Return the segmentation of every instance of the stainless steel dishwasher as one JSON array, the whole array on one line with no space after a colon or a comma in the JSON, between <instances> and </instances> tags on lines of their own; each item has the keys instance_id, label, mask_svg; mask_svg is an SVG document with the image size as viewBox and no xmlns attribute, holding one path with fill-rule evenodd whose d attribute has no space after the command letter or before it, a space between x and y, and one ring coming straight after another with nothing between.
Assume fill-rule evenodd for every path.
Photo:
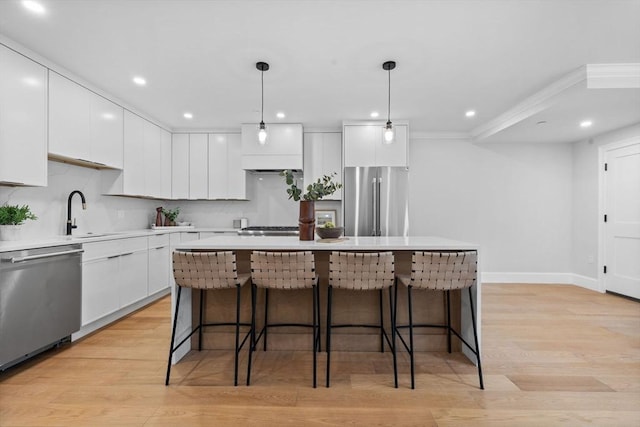
<instances>
[{"instance_id":1,"label":"stainless steel dishwasher","mask_svg":"<svg viewBox=\"0 0 640 427\"><path fill-rule=\"evenodd\" d=\"M0 372L38 353L66 341L72 333L80 329L81 323L81 303L82 281L81 259L82 247L78 244L0 253Z\"/></svg>"}]
</instances>

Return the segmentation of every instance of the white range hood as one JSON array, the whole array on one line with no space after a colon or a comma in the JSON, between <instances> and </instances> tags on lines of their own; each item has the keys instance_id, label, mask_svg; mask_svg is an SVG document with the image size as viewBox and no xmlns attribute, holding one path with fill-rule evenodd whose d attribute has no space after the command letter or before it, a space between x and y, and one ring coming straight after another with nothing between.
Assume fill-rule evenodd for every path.
<instances>
[{"instance_id":1,"label":"white range hood","mask_svg":"<svg viewBox=\"0 0 640 427\"><path fill-rule=\"evenodd\" d=\"M258 140L258 124L242 124L242 168L246 170L259 171L270 171L287 169L302 170L303 166L303 131L302 124L267 124L267 139L265 144L260 144Z\"/></svg>"}]
</instances>

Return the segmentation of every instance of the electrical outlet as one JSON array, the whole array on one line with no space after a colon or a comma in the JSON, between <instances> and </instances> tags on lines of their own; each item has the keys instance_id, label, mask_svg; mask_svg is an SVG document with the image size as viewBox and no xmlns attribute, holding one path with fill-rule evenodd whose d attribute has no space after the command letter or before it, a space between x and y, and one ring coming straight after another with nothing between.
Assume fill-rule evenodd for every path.
<instances>
[{"instance_id":1,"label":"electrical outlet","mask_svg":"<svg viewBox=\"0 0 640 427\"><path fill-rule=\"evenodd\" d=\"M593 264L594 262L594 257L595 256L591 255L587 257L587 263L589 264Z\"/></svg>"},{"instance_id":2,"label":"electrical outlet","mask_svg":"<svg viewBox=\"0 0 640 427\"><path fill-rule=\"evenodd\" d=\"M117 218L120 219L124 219L125 215L125 214L124 210L117 210Z\"/></svg>"}]
</instances>

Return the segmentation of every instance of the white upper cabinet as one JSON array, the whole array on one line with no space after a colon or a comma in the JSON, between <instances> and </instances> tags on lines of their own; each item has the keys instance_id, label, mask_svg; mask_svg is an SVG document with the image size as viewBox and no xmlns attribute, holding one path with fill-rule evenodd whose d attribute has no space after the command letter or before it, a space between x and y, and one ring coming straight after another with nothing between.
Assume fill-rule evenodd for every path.
<instances>
[{"instance_id":1,"label":"white upper cabinet","mask_svg":"<svg viewBox=\"0 0 640 427\"><path fill-rule=\"evenodd\" d=\"M246 199L246 171L241 168L241 141L240 134L209 134L209 161L208 165L209 171L209 178L208 195L209 199Z\"/></svg>"},{"instance_id":2,"label":"white upper cabinet","mask_svg":"<svg viewBox=\"0 0 640 427\"><path fill-rule=\"evenodd\" d=\"M123 168L123 108L50 70L49 75L49 154L52 159L72 160L82 165L99 166L119 169Z\"/></svg>"},{"instance_id":3,"label":"white upper cabinet","mask_svg":"<svg viewBox=\"0 0 640 427\"><path fill-rule=\"evenodd\" d=\"M303 166L303 130L301 124L267 124L267 139L265 144L259 144L257 135L258 129L258 124L242 124L242 168L248 170L274 170L293 169L300 170Z\"/></svg>"},{"instance_id":4,"label":"white upper cabinet","mask_svg":"<svg viewBox=\"0 0 640 427\"><path fill-rule=\"evenodd\" d=\"M208 199L208 134L189 134L189 199Z\"/></svg>"},{"instance_id":5,"label":"white upper cabinet","mask_svg":"<svg viewBox=\"0 0 640 427\"><path fill-rule=\"evenodd\" d=\"M154 124L144 120L144 166L145 188L144 194L151 197L163 197L162 192L162 164L161 139L161 129Z\"/></svg>"},{"instance_id":6,"label":"white upper cabinet","mask_svg":"<svg viewBox=\"0 0 640 427\"><path fill-rule=\"evenodd\" d=\"M304 185L305 189L309 185L325 175L330 175L336 173L334 180L341 183L342 175L342 145L341 140L342 136L340 132L330 133L317 133L304 133ZM324 200L341 200L342 196L341 189L333 194L322 199Z\"/></svg>"},{"instance_id":7,"label":"white upper cabinet","mask_svg":"<svg viewBox=\"0 0 640 427\"><path fill-rule=\"evenodd\" d=\"M406 122L394 123L395 138L391 144L385 144L383 135L384 123L345 123L343 127L344 155L344 167L363 166L379 166L408 167L408 125Z\"/></svg>"},{"instance_id":8,"label":"white upper cabinet","mask_svg":"<svg viewBox=\"0 0 640 427\"><path fill-rule=\"evenodd\" d=\"M172 152L171 161L172 165L171 182L172 187L171 194L173 199L189 199L189 134L172 134Z\"/></svg>"},{"instance_id":9,"label":"white upper cabinet","mask_svg":"<svg viewBox=\"0 0 640 427\"><path fill-rule=\"evenodd\" d=\"M124 117L124 158L123 187L119 193L121 194L146 196L145 168L148 162L145 161L145 132L146 120L126 110Z\"/></svg>"},{"instance_id":10,"label":"white upper cabinet","mask_svg":"<svg viewBox=\"0 0 640 427\"><path fill-rule=\"evenodd\" d=\"M5 47L0 45L0 183L14 185L47 186L47 70L35 62Z\"/></svg>"},{"instance_id":11,"label":"white upper cabinet","mask_svg":"<svg viewBox=\"0 0 640 427\"><path fill-rule=\"evenodd\" d=\"M160 159L161 167L161 188L160 197L168 199L172 198L172 146L171 133L163 129L160 130L161 136L160 143L161 161Z\"/></svg>"}]
</instances>

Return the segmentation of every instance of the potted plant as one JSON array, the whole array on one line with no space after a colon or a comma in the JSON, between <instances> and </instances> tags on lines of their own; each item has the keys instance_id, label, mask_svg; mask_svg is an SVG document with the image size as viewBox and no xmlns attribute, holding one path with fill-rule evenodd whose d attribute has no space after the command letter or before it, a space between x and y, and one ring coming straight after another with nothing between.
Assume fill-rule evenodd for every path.
<instances>
[{"instance_id":1,"label":"potted plant","mask_svg":"<svg viewBox=\"0 0 640 427\"><path fill-rule=\"evenodd\" d=\"M288 187L286 191L290 199L300 202L299 229L299 234L300 240L313 240L315 228L315 201L320 200L325 196L332 194L339 189L342 188L342 184L333 182L333 178L337 175L335 172L329 175L325 175L313 183L308 185L305 192L303 194L303 188L299 187L293 174L292 170L284 170L279 174L284 177Z\"/></svg>"},{"instance_id":2,"label":"potted plant","mask_svg":"<svg viewBox=\"0 0 640 427\"><path fill-rule=\"evenodd\" d=\"M176 207L176 208L172 210L170 209L163 209L162 212L163 213L165 217L165 221L164 225L167 226L175 226L176 224L176 220L178 216L180 211L180 207Z\"/></svg>"},{"instance_id":3,"label":"potted plant","mask_svg":"<svg viewBox=\"0 0 640 427\"><path fill-rule=\"evenodd\" d=\"M1 206L0 207L0 240L17 240L21 224L22 225L26 220L34 220L38 218L30 211L30 207L26 205L21 206L17 205L10 205L6 204Z\"/></svg>"}]
</instances>

